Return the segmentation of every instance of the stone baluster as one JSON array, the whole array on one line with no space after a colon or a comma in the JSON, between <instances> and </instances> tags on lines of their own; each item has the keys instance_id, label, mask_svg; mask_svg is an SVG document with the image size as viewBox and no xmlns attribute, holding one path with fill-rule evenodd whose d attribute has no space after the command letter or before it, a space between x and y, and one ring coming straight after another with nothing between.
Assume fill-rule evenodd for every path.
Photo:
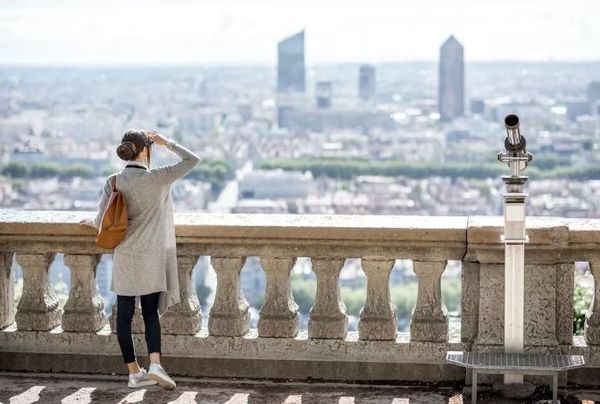
<instances>
[{"instance_id":1,"label":"stone baluster","mask_svg":"<svg viewBox=\"0 0 600 404\"><path fill-rule=\"evenodd\" d=\"M361 310L358 328L359 332L359 339L364 340L396 340L397 328L396 308L391 299L389 285L389 277L395 263L395 259L387 259L379 260L362 258L362 266L367 278L367 293L365 305Z\"/></svg>"},{"instance_id":2,"label":"stone baluster","mask_svg":"<svg viewBox=\"0 0 600 404\"><path fill-rule=\"evenodd\" d=\"M192 280L194 266L198 260L198 256L194 255L178 255L177 259L179 275L180 295L180 302L168 309L164 316L161 316L161 325L163 330L167 334L194 335L200 329L202 318L200 306Z\"/></svg>"},{"instance_id":3,"label":"stone baluster","mask_svg":"<svg viewBox=\"0 0 600 404\"><path fill-rule=\"evenodd\" d=\"M266 276L266 287L265 300L261 309L257 326L259 336L264 337L295 337L298 332L298 306L294 300L292 294L290 274L294 264L295 258L261 258L261 264Z\"/></svg>"},{"instance_id":4,"label":"stone baluster","mask_svg":"<svg viewBox=\"0 0 600 404\"><path fill-rule=\"evenodd\" d=\"M13 253L0 253L0 329L12 324L14 321L14 277L12 267Z\"/></svg>"},{"instance_id":5,"label":"stone baluster","mask_svg":"<svg viewBox=\"0 0 600 404\"><path fill-rule=\"evenodd\" d=\"M64 307L64 313L62 319L62 326L64 331L88 332L94 332L100 329L105 325L106 321L103 313L104 303L103 299L98 290L96 280L96 269L101 257L101 254L88 254L84 255L76 254L65 254L64 259L65 264L69 267L71 275L71 284L69 297Z\"/></svg>"},{"instance_id":6,"label":"stone baluster","mask_svg":"<svg viewBox=\"0 0 600 404\"><path fill-rule=\"evenodd\" d=\"M23 271L23 292L17 308L16 321L18 330L39 331L47 331L59 325L61 320L62 311L59 306L59 302L51 287L48 276L49 268L55 258L55 253L42 253L38 254L17 254L16 259Z\"/></svg>"},{"instance_id":7,"label":"stone baluster","mask_svg":"<svg viewBox=\"0 0 600 404\"><path fill-rule=\"evenodd\" d=\"M593 275L595 288L594 293L594 299L591 314L586 318L585 333L586 341L588 345L600 345L600 262L589 262L590 269Z\"/></svg>"},{"instance_id":8,"label":"stone baluster","mask_svg":"<svg viewBox=\"0 0 600 404\"><path fill-rule=\"evenodd\" d=\"M210 312L208 326L210 335L217 336L243 336L249 329L250 316L248 311L249 306L242 292L240 278L240 273L246 259L245 257L215 257L211 257L212 264L217 276L217 287L215 296L215 300Z\"/></svg>"},{"instance_id":9,"label":"stone baluster","mask_svg":"<svg viewBox=\"0 0 600 404\"><path fill-rule=\"evenodd\" d=\"M317 288L314 306L311 308L308 326L308 333L310 338L319 338L344 339L346 335L347 323L346 308L341 298L339 286L339 275L344 263L344 259L327 259L317 258L312 260L312 267L317 277Z\"/></svg>"},{"instance_id":10,"label":"stone baluster","mask_svg":"<svg viewBox=\"0 0 600 404\"><path fill-rule=\"evenodd\" d=\"M447 311L442 299L441 290L441 276L445 269L447 261L413 261L413 267L418 279L418 293L416 305L412 313L411 330L411 340L415 341L434 342L446 342L448 333L448 324Z\"/></svg>"}]
</instances>

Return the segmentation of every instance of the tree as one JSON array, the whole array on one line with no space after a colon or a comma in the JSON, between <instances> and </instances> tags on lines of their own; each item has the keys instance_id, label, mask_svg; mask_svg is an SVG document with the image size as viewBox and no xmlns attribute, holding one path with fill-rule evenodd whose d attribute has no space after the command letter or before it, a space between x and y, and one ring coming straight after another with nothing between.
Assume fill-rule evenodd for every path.
<instances>
[{"instance_id":1,"label":"tree","mask_svg":"<svg viewBox=\"0 0 600 404\"><path fill-rule=\"evenodd\" d=\"M62 179L70 179L74 177L91 178L93 173L92 169L88 166L83 164L73 164L73 165L65 167L60 171L59 177Z\"/></svg>"},{"instance_id":2,"label":"tree","mask_svg":"<svg viewBox=\"0 0 600 404\"><path fill-rule=\"evenodd\" d=\"M21 161L16 161L10 163L2 168L2 174L8 176L12 178L26 178L28 170L26 164Z\"/></svg>"},{"instance_id":3,"label":"tree","mask_svg":"<svg viewBox=\"0 0 600 404\"><path fill-rule=\"evenodd\" d=\"M50 162L44 162L40 163L32 164L30 175L33 178L50 178L55 177L59 174L61 170L61 166L59 164Z\"/></svg>"}]
</instances>

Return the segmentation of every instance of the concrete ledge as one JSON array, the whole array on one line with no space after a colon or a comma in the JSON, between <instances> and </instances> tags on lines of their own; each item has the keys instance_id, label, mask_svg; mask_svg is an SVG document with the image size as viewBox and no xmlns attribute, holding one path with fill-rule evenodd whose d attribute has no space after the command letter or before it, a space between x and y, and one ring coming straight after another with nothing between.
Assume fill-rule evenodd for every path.
<instances>
[{"instance_id":1,"label":"concrete ledge","mask_svg":"<svg viewBox=\"0 0 600 404\"><path fill-rule=\"evenodd\" d=\"M177 212L174 216L177 237L203 237L216 238L225 237L256 238L350 240L355 239L395 240L412 241L465 241L467 218L455 216L439 217L387 215L328 215L306 214L302 215L282 214L221 214ZM76 211L46 211L2 210L0 214L0 234L16 235L20 234L33 235L94 235L94 229L78 224L81 219L94 217L96 212Z\"/></svg>"},{"instance_id":2,"label":"concrete ledge","mask_svg":"<svg viewBox=\"0 0 600 404\"><path fill-rule=\"evenodd\" d=\"M358 340L356 332L348 334L345 340L323 339L308 339L306 331L302 331L296 338L258 338L256 330L252 329L245 337L229 337L207 336L205 328L200 333L194 336L164 334L161 338L164 356L209 359L225 359L313 361L321 363L334 362L394 363L421 364L445 364L445 355L448 350L466 350L468 345L460 343L408 342L403 334L398 334L397 341L373 340ZM31 331L17 331L12 327L0 332L0 351L14 353L30 353L71 354L75 352L82 355L120 355L117 337L106 328L97 333L82 333L60 332L59 327L51 332ZM143 357L146 351L144 336L136 334L133 338L136 351Z\"/></svg>"},{"instance_id":3,"label":"concrete ledge","mask_svg":"<svg viewBox=\"0 0 600 404\"><path fill-rule=\"evenodd\" d=\"M355 362L330 361L326 362L299 360L285 360L214 358L195 358L166 356L163 361L165 367L173 376L265 379L274 380L358 382L371 384L384 383L420 382L424 383L441 382L460 382L464 380L465 374L464 369L449 365L399 363ZM60 372L94 374L127 374L121 356L65 354L0 352L0 370L7 371L50 372ZM140 365L147 366L147 359L140 356Z\"/></svg>"}]
</instances>

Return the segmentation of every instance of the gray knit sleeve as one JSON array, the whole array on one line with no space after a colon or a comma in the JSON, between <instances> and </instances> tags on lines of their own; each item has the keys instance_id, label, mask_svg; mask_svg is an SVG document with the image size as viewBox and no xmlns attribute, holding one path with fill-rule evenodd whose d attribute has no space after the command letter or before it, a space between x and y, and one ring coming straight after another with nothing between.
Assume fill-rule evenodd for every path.
<instances>
[{"instance_id":1,"label":"gray knit sleeve","mask_svg":"<svg viewBox=\"0 0 600 404\"><path fill-rule=\"evenodd\" d=\"M200 161L200 157L185 147L174 141L168 141L166 144L166 148L177 154L181 159L179 162L169 165L160 166L149 170L149 174L158 182L165 185L170 184L189 173Z\"/></svg>"}]
</instances>

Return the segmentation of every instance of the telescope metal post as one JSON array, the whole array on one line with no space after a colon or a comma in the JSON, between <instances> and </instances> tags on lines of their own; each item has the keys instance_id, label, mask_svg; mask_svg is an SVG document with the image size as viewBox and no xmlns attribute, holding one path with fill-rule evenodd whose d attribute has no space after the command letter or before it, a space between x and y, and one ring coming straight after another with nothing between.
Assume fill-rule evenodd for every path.
<instances>
[{"instance_id":1,"label":"telescope metal post","mask_svg":"<svg viewBox=\"0 0 600 404\"><path fill-rule=\"evenodd\" d=\"M527 166L528 162L532 160L532 155L525 150L525 138L520 134L518 116L509 114L505 119L507 134L505 145L506 151L498 154L498 160L508 163L511 175L501 177L507 189L503 194L504 216L504 233L500 239L505 245L505 285L504 296L505 308L504 345L506 353L523 353L524 343L524 255L525 244L528 240L525 223L526 215L526 195L523 191L524 185L528 178L520 174ZM504 384L523 383L523 374L504 374Z\"/></svg>"}]
</instances>

